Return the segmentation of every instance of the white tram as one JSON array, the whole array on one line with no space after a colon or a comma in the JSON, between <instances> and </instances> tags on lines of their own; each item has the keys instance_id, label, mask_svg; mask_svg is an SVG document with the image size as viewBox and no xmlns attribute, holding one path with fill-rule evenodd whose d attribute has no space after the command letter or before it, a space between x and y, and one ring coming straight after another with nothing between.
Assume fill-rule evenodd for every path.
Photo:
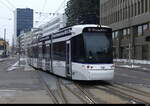
<instances>
[{"instance_id":1,"label":"white tram","mask_svg":"<svg viewBox=\"0 0 150 106\"><path fill-rule=\"evenodd\" d=\"M92 81L97 80L112 80L114 77L113 53L112 45L112 29L108 27L104 26L94 25L77 25L71 27L60 29L59 31L48 36L38 38L33 40L32 44L29 46L28 51L28 61L30 65L37 69L43 70L43 71L52 73L52 74L74 80Z\"/></svg>"}]
</instances>

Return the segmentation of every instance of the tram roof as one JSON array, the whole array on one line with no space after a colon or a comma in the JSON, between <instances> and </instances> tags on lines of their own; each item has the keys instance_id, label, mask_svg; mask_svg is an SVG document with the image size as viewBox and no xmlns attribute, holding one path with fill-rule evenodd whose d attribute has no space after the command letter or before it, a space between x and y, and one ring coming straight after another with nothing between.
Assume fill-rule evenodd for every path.
<instances>
[{"instance_id":1,"label":"tram roof","mask_svg":"<svg viewBox=\"0 0 150 106\"><path fill-rule=\"evenodd\" d=\"M52 34L53 38L56 38L54 39L67 36L71 35L71 33L74 33L72 37L82 33L84 28L91 27L97 27L106 28L110 28L110 27L102 25L89 24L86 24L82 25L76 25L69 27L62 28L58 31L57 32ZM45 41L51 38L48 36L46 36L44 37L39 38L39 41Z\"/></svg>"},{"instance_id":2,"label":"tram roof","mask_svg":"<svg viewBox=\"0 0 150 106\"><path fill-rule=\"evenodd\" d=\"M102 25L89 24L85 24L83 25L75 25L70 27L62 28L60 30L53 34L53 38L54 37L61 35L63 33L67 34L68 32L68 34L73 32L76 36L77 35L83 32L83 29L87 27L97 27L106 28L110 28L110 27Z\"/></svg>"},{"instance_id":3,"label":"tram roof","mask_svg":"<svg viewBox=\"0 0 150 106\"><path fill-rule=\"evenodd\" d=\"M110 28L110 27L102 25L88 24L84 24L86 25L78 25L72 26L72 32L76 33L74 34L77 35L83 32L83 29L87 27L97 27L106 28Z\"/></svg>"},{"instance_id":4,"label":"tram roof","mask_svg":"<svg viewBox=\"0 0 150 106\"><path fill-rule=\"evenodd\" d=\"M85 24L83 25L76 25L71 27L74 28L79 28L84 29L86 27L99 27L106 28L110 28L110 27L102 25L89 24Z\"/></svg>"}]
</instances>

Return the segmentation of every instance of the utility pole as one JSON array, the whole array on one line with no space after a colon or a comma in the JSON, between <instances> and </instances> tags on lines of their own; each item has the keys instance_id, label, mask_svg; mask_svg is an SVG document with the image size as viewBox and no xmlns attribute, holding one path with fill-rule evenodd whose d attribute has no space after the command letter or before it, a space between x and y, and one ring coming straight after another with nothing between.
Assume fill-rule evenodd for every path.
<instances>
[{"instance_id":1,"label":"utility pole","mask_svg":"<svg viewBox=\"0 0 150 106\"><path fill-rule=\"evenodd\" d=\"M131 59L131 43L129 43L129 60L130 66L132 64Z\"/></svg>"},{"instance_id":2,"label":"utility pole","mask_svg":"<svg viewBox=\"0 0 150 106\"><path fill-rule=\"evenodd\" d=\"M20 57L21 49L20 51L21 47L20 40L20 36L18 37L19 39L19 68L20 66Z\"/></svg>"},{"instance_id":3,"label":"utility pole","mask_svg":"<svg viewBox=\"0 0 150 106\"><path fill-rule=\"evenodd\" d=\"M100 6L99 5L100 10L99 8L100 12L99 14L100 20L99 18L99 23L101 26L101 0L99 0Z\"/></svg>"},{"instance_id":4,"label":"utility pole","mask_svg":"<svg viewBox=\"0 0 150 106\"><path fill-rule=\"evenodd\" d=\"M7 49L6 40L6 27L4 30L4 57L6 57L6 47Z\"/></svg>"}]
</instances>

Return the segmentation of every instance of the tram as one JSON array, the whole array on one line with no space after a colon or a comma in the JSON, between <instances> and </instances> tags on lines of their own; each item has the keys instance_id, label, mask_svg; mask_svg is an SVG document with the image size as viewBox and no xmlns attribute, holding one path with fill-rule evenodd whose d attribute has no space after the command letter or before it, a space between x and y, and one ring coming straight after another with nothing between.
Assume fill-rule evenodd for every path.
<instances>
[{"instance_id":1,"label":"tram","mask_svg":"<svg viewBox=\"0 0 150 106\"><path fill-rule=\"evenodd\" d=\"M7 42L2 39L0 39L0 58L4 58L8 56L9 54L9 50L7 49L9 49L8 45L9 46Z\"/></svg>"},{"instance_id":2,"label":"tram","mask_svg":"<svg viewBox=\"0 0 150 106\"><path fill-rule=\"evenodd\" d=\"M1 58L4 54L4 46L2 45L0 45L0 56Z\"/></svg>"},{"instance_id":3,"label":"tram","mask_svg":"<svg viewBox=\"0 0 150 106\"><path fill-rule=\"evenodd\" d=\"M32 42L28 48L28 63L33 67L40 70L51 73L58 76L73 80L84 81L111 80L114 78L114 67L113 63L112 34L112 29L106 26L96 25L75 25L75 26L64 28L62 28L58 31L48 36L40 37L35 38Z\"/></svg>"}]
</instances>

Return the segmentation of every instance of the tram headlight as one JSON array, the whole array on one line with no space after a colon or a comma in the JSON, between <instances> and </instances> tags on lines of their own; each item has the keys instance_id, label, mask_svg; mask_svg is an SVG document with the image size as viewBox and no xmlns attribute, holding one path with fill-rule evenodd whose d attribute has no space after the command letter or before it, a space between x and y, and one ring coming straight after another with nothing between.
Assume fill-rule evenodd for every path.
<instances>
[{"instance_id":1,"label":"tram headlight","mask_svg":"<svg viewBox=\"0 0 150 106\"><path fill-rule=\"evenodd\" d=\"M115 65L114 63L111 67L111 69L115 69Z\"/></svg>"},{"instance_id":2,"label":"tram headlight","mask_svg":"<svg viewBox=\"0 0 150 106\"><path fill-rule=\"evenodd\" d=\"M91 66L87 66L87 69L91 68L89 67Z\"/></svg>"}]
</instances>

